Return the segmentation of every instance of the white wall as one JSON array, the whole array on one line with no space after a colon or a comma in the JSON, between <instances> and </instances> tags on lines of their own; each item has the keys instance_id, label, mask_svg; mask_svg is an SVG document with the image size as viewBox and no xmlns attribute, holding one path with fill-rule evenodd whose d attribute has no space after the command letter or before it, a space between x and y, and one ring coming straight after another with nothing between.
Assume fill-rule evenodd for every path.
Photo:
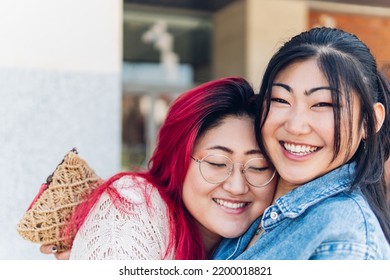
<instances>
[{"instance_id":1,"label":"white wall","mask_svg":"<svg viewBox=\"0 0 390 280\"><path fill-rule=\"evenodd\" d=\"M27 207L48 175L52 172L68 150L76 146L80 154L100 176L107 177L120 170L121 138L121 77L120 72L122 60L122 1L116 0L33 0L1 0L0 5L0 203L2 209L0 213L0 259L40 259L53 258L39 253L39 246L21 238L15 228Z\"/></svg>"}]
</instances>

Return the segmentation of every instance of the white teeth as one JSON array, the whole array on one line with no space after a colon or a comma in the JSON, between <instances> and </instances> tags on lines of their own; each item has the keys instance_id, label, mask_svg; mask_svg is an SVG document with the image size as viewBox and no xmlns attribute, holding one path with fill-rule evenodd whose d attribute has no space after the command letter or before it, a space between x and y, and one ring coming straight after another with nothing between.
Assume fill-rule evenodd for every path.
<instances>
[{"instance_id":1,"label":"white teeth","mask_svg":"<svg viewBox=\"0 0 390 280\"><path fill-rule=\"evenodd\" d=\"M288 143L284 143L284 148L288 151L296 155L302 156L307 155L314 152L318 149L318 147L303 145L297 145Z\"/></svg>"},{"instance_id":2,"label":"white teeth","mask_svg":"<svg viewBox=\"0 0 390 280\"><path fill-rule=\"evenodd\" d=\"M243 202L239 203L230 202L220 199L213 199L216 203L222 206L233 209L236 209L244 207L247 203Z\"/></svg>"}]
</instances>

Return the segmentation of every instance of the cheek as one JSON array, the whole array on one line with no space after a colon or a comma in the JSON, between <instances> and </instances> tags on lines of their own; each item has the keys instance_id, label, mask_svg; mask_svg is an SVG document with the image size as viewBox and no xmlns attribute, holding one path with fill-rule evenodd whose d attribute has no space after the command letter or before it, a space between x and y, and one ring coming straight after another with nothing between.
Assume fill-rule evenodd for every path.
<instances>
[{"instance_id":1,"label":"cheek","mask_svg":"<svg viewBox=\"0 0 390 280\"><path fill-rule=\"evenodd\" d=\"M202 187L204 183L202 182L204 181L200 174L198 169L197 166L190 166L190 167L187 172L183 185L183 200L185 204L189 204L193 201L195 196L199 197L203 194L202 193L203 188Z\"/></svg>"},{"instance_id":2,"label":"cheek","mask_svg":"<svg viewBox=\"0 0 390 280\"><path fill-rule=\"evenodd\" d=\"M353 126L352 130L349 125L347 120L345 120L341 122L340 129L340 151L345 151L344 154L348 159L350 159L356 151L362 139L364 134L363 129L360 128L358 123L356 121L353 125Z\"/></svg>"},{"instance_id":3,"label":"cheek","mask_svg":"<svg viewBox=\"0 0 390 280\"><path fill-rule=\"evenodd\" d=\"M335 141L334 137L335 129L334 121L333 116L329 116L322 118L315 119L313 122L314 125L312 125L313 131L321 137L325 143L326 144L332 147L334 146ZM340 125L340 129L341 135L343 135L345 130L345 127L343 123L345 121L341 120Z\"/></svg>"},{"instance_id":4,"label":"cheek","mask_svg":"<svg viewBox=\"0 0 390 280\"><path fill-rule=\"evenodd\" d=\"M193 191L193 186L191 186L195 183L196 177L197 176L194 176L195 171L194 168L190 167L188 170L184 180L182 194L184 202L186 202L188 198L191 194Z\"/></svg>"},{"instance_id":5,"label":"cheek","mask_svg":"<svg viewBox=\"0 0 390 280\"><path fill-rule=\"evenodd\" d=\"M183 185L183 190L182 199L185 207L188 211L196 220L201 221L204 217L207 210L208 202L208 195L209 189L202 178L197 169L194 170L194 172L188 171L188 172Z\"/></svg>"},{"instance_id":6,"label":"cheek","mask_svg":"<svg viewBox=\"0 0 390 280\"><path fill-rule=\"evenodd\" d=\"M281 126L282 126L286 119L288 119L288 115L286 116L288 112L288 110L282 110L277 108L273 108L273 106L271 106L262 129L262 132L268 134L274 130L275 130Z\"/></svg>"},{"instance_id":7,"label":"cheek","mask_svg":"<svg viewBox=\"0 0 390 280\"><path fill-rule=\"evenodd\" d=\"M268 147L269 147L269 143L272 139L272 134L273 136L272 130L275 126L273 124L271 120L270 122L267 118L267 120L263 127L261 131L261 136L263 140L263 142L267 150L269 150Z\"/></svg>"},{"instance_id":8,"label":"cheek","mask_svg":"<svg viewBox=\"0 0 390 280\"><path fill-rule=\"evenodd\" d=\"M263 188L256 189L253 194L257 197L256 202L257 202L259 207L264 208L265 208L271 204L272 203L275 192L277 181L277 174L273 180L272 180L270 184Z\"/></svg>"}]
</instances>

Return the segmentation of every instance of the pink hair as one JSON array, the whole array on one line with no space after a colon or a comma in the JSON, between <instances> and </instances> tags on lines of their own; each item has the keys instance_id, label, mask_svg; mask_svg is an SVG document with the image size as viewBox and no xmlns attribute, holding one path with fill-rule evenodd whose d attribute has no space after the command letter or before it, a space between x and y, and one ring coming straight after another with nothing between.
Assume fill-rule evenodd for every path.
<instances>
[{"instance_id":1,"label":"pink hair","mask_svg":"<svg viewBox=\"0 0 390 280\"><path fill-rule=\"evenodd\" d=\"M143 177L156 187L168 207L169 219L170 240L166 256L170 250L174 251L175 259L207 259L205 249L195 221L184 205L182 199L183 184L190 162L190 158L195 142L207 128L207 125L212 125L228 115L248 114L248 100L253 97L253 90L245 80L237 77L229 77L205 83L181 95L171 105L164 123L159 131L157 145L148 165L148 172L126 172L117 174L107 180L91 194L88 200L77 208L64 232L66 234L74 234L84 222L90 210L105 191L119 208L123 199L111 184L125 175L133 175ZM235 103L241 103L237 109Z\"/></svg>"}]
</instances>

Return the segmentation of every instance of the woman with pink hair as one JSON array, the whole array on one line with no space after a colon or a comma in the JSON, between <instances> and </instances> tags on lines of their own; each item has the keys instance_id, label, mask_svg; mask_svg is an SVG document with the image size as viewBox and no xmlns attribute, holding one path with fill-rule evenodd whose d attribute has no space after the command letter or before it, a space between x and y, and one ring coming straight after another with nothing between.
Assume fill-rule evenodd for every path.
<instances>
[{"instance_id":1,"label":"woman with pink hair","mask_svg":"<svg viewBox=\"0 0 390 280\"><path fill-rule=\"evenodd\" d=\"M254 119L256 110L253 89L243 78L229 77L205 83L183 94L173 102L164 123L159 131L157 146L149 162L147 172L127 172L116 174L101 185L86 202L77 209L65 232L77 232L69 259L208 259L223 237L232 238L240 236L264 210L272 201L276 179L274 168L264 158L257 144L254 132Z\"/></svg>"}]
</instances>

